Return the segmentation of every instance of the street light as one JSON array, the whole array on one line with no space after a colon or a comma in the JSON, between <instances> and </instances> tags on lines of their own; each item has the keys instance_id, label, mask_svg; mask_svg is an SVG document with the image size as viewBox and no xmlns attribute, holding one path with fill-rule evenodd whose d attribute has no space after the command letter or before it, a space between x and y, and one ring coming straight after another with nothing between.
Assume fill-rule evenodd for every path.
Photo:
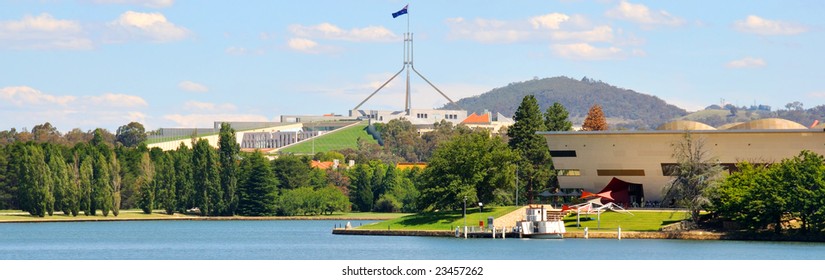
<instances>
[{"instance_id":1,"label":"street light","mask_svg":"<svg viewBox=\"0 0 825 280\"><path fill-rule=\"evenodd\" d=\"M483 204L484 203L480 202L478 203L479 207L479 210L480 208L479 212L481 215L483 208Z\"/></svg>"},{"instance_id":2,"label":"street light","mask_svg":"<svg viewBox=\"0 0 825 280\"><path fill-rule=\"evenodd\" d=\"M467 198L468 197L464 196L464 201L463 212L464 224L464 228L466 232L467 223L466 222L466 202Z\"/></svg>"}]
</instances>

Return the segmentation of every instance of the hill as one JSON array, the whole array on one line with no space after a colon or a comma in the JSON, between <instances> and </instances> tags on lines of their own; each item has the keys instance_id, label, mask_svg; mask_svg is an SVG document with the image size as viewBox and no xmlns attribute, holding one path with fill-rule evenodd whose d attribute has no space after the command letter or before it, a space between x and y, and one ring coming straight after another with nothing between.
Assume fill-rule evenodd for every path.
<instances>
[{"instance_id":1,"label":"hill","mask_svg":"<svg viewBox=\"0 0 825 280\"><path fill-rule=\"evenodd\" d=\"M570 113L570 118L574 125L580 125L592 105L600 104L612 128L647 129L652 129L675 118L681 117L687 114L685 110L669 104L655 96L617 87L603 82L590 79L586 77L580 80L564 77L554 77L513 83L503 87L494 89L481 95L462 99L456 102L461 108L473 112L482 112L486 109L495 112L499 112L508 117L513 116L523 97L531 94L535 96L543 111L557 101L565 106ZM447 104L442 109L454 109L453 104Z\"/></svg>"},{"instance_id":2,"label":"hill","mask_svg":"<svg viewBox=\"0 0 825 280\"><path fill-rule=\"evenodd\" d=\"M281 149L280 152L284 153L305 154L312 155L313 153L324 152L349 148L356 149L359 138L375 143L378 143L371 135L367 133L366 128L368 126L367 122L362 122L352 126L346 127L315 137L315 139L303 141L294 145Z\"/></svg>"}]
</instances>

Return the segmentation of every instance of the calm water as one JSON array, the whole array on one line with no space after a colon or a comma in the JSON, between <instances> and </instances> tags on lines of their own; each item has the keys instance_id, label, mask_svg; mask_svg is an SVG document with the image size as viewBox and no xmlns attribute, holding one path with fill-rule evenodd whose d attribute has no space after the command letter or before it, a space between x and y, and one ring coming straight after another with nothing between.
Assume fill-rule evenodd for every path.
<instances>
[{"instance_id":1,"label":"calm water","mask_svg":"<svg viewBox=\"0 0 825 280\"><path fill-rule=\"evenodd\" d=\"M729 260L780 259L796 260L825 259L825 243L802 243L719 241L567 239L563 240L471 239L423 237L352 236L331 234L332 227L346 221L130 221L115 222L0 224L0 259L44 259L48 260L75 259L118 260L151 259L159 260L170 259L201 260L209 259L230 260L311 260L315 259L336 260L434 260L438 259L453 260L463 259L510 260L528 259L537 260L565 259L570 260L609 260L618 259L641 260L692 260L725 259Z\"/></svg>"}]
</instances>

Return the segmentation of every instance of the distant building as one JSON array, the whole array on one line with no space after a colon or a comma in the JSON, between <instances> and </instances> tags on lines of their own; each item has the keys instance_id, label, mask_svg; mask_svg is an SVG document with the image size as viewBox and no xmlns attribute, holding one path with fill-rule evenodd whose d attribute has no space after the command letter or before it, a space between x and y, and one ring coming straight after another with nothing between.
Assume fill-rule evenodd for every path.
<instances>
[{"instance_id":1,"label":"distant building","mask_svg":"<svg viewBox=\"0 0 825 280\"><path fill-rule=\"evenodd\" d=\"M809 129L802 125L791 121L780 119L762 119L725 127L715 128L701 123L690 121L677 121L665 124L652 131L612 131L540 132L546 139L558 177L559 185L564 189L580 189L591 192L597 192L605 187L615 177L630 184L628 204L640 205L644 201L661 201L663 194L663 188L671 181L672 169L677 163L672 156L675 144L682 140L686 132L699 139L703 139L705 149L718 160L719 164L729 170L734 170L737 163L743 161L755 163L772 163L798 155L801 150L810 150L819 154L825 154L825 132L821 129Z\"/></svg>"},{"instance_id":2,"label":"distant building","mask_svg":"<svg viewBox=\"0 0 825 280\"><path fill-rule=\"evenodd\" d=\"M419 126L431 126L435 123L439 122L443 120L453 123L455 125L459 124L461 121L467 118L467 112L463 110L448 110L426 109L410 109L409 114L404 111L378 110L350 110L349 116L364 120L370 120L370 122L385 123L395 119L399 119L403 118L409 121L414 125Z\"/></svg>"},{"instance_id":3,"label":"distant building","mask_svg":"<svg viewBox=\"0 0 825 280\"><path fill-rule=\"evenodd\" d=\"M486 112L480 115L473 113L460 123L472 128L482 128L490 130L493 133L499 133L502 127L508 127L516 122L512 119L506 117L499 113L493 114L490 112Z\"/></svg>"}]
</instances>

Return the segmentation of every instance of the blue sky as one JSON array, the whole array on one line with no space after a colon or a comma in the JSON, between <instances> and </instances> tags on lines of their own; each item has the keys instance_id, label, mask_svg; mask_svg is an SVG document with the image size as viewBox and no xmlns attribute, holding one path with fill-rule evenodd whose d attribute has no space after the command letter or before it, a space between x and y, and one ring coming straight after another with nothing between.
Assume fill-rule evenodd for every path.
<instances>
[{"instance_id":1,"label":"blue sky","mask_svg":"<svg viewBox=\"0 0 825 280\"><path fill-rule=\"evenodd\" d=\"M0 129L29 127L49 121L63 133L76 127L85 130L101 127L112 130L131 121L139 121L149 129L164 127L210 127L215 120L256 121L276 120L281 114L345 114L402 67L402 39L409 19L410 31L415 34L415 68L453 99L477 95L513 82L554 76L587 77L655 96L691 111L722 101L739 105L767 104L777 109L792 101L800 101L808 108L825 103L824 55L822 55L825 2L819 1L430 1L369 0L359 1L197 1L175 0L1 0L0 23ZM398 78L361 108L403 109L403 80ZM413 108L433 108L446 102L420 79L412 77ZM390 15L409 3L409 15L393 19Z\"/></svg>"}]
</instances>

